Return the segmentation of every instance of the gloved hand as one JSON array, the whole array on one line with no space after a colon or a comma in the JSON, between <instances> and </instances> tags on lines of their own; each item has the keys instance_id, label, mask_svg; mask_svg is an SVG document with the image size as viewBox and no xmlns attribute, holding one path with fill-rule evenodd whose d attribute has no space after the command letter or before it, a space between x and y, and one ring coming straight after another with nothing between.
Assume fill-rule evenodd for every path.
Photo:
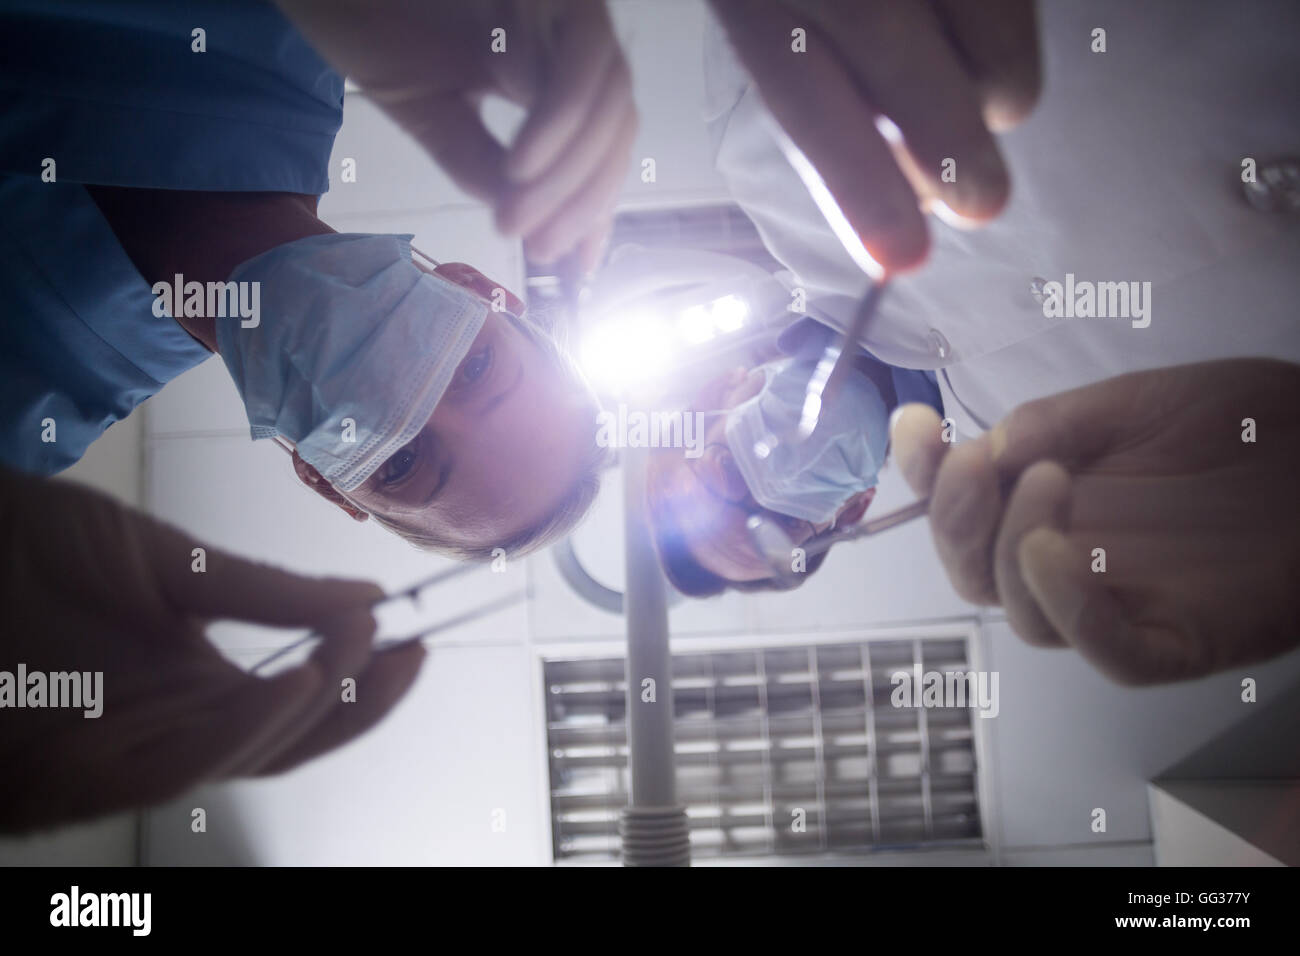
<instances>
[{"instance_id":1,"label":"gloved hand","mask_svg":"<svg viewBox=\"0 0 1300 956\"><path fill-rule=\"evenodd\" d=\"M916 267L928 252L927 229L918 204L938 201L967 222L985 221L998 214L1009 194L1009 177L991 133L1011 128L1028 114L1039 93L1040 69L1034 0L853 0L709 0L773 116L819 172L873 257L890 273ZM906 148L892 148L874 125L878 114L889 118L901 132ZM793 51L795 29L803 29L806 52ZM955 159L955 181L943 181L944 162Z\"/></svg>"},{"instance_id":2,"label":"gloved hand","mask_svg":"<svg viewBox=\"0 0 1300 956\"><path fill-rule=\"evenodd\" d=\"M15 674L21 662L31 672L102 672L102 716L87 719L82 709L0 707L0 831L20 831L156 803L176 796L201 783L233 776L280 772L342 744L374 725L411 687L425 654L419 644L373 654L374 623L366 607L383 594L374 583L308 578L225 554L92 491L0 470L0 539L6 554L0 596L6 619L0 634L0 670ZM318 628L327 636L307 662L269 678L253 677L227 661L205 638L204 623L218 617L278 626ZM356 702L342 702L342 679L356 678ZM192 571L195 547L206 547L206 571Z\"/></svg>"},{"instance_id":3,"label":"gloved hand","mask_svg":"<svg viewBox=\"0 0 1300 956\"><path fill-rule=\"evenodd\" d=\"M609 228L612 207L625 174L638 123L628 69L601 0L278 0L278 4L327 61L349 76L419 143L463 190L493 206L498 226L507 234L523 236L529 257L546 263L576 249L586 269L594 268ZM527 107L528 117L508 149L491 136L479 118L480 101L491 92ZM493 52L493 30L503 30L504 52Z\"/></svg>"},{"instance_id":4,"label":"gloved hand","mask_svg":"<svg viewBox=\"0 0 1300 956\"><path fill-rule=\"evenodd\" d=\"M1219 361L1132 373L1024 404L979 439L944 444L937 416L927 406L907 405L893 428L894 456L916 494L931 494L930 521L939 555L958 593L973 602L1004 605L1011 627L1031 645L1074 647L1104 673L1121 683L1142 684L1190 679L1276 655L1300 643L1300 512L1294 496L1300 461L1300 366L1270 359ZM1253 419L1255 442L1244 441L1245 419Z\"/></svg>"}]
</instances>

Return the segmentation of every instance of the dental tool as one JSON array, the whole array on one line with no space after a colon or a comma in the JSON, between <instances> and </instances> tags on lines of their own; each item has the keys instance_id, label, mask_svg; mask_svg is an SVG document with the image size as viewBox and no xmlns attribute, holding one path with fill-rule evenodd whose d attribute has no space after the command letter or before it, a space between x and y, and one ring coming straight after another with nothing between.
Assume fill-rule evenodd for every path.
<instances>
[{"instance_id":1,"label":"dental tool","mask_svg":"<svg viewBox=\"0 0 1300 956\"><path fill-rule=\"evenodd\" d=\"M416 253L436 268L442 264L439 261L432 258L420 250L412 244L411 247L412 251Z\"/></svg>"},{"instance_id":2,"label":"dental tool","mask_svg":"<svg viewBox=\"0 0 1300 956\"><path fill-rule=\"evenodd\" d=\"M825 403L833 397L859 344L869 321L878 308L888 277L864 244L814 165L779 125L772 121L772 132L781 151L804 185L832 232L855 264L873 281L838 345L827 348L809 380L800 421L784 435L773 437L788 444L797 444L807 439L815 430ZM762 449L756 449L762 457Z\"/></svg>"},{"instance_id":3,"label":"dental tool","mask_svg":"<svg viewBox=\"0 0 1300 956\"><path fill-rule=\"evenodd\" d=\"M376 643L374 649L380 651L420 641L427 641L435 635L521 602L527 598L527 591L519 591L491 601L485 602L469 610L403 636L384 639ZM400 600L410 601L418 607L423 592L434 586L472 571L481 569L485 565L464 563L434 574L392 594L385 595L364 606L369 609ZM254 674L307 643L324 639L324 635L314 631L274 652L254 665L250 672Z\"/></svg>"},{"instance_id":4,"label":"dental tool","mask_svg":"<svg viewBox=\"0 0 1300 956\"><path fill-rule=\"evenodd\" d=\"M800 420L795 432L796 443L806 440L816 429L824 404L834 397L852 361L862 334L878 309L888 284L885 280L872 285L857 309L851 322L837 344L827 347L808 382Z\"/></svg>"},{"instance_id":5,"label":"dental tool","mask_svg":"<svg viewBox=\"0 0 1300 956\"><path fill-rule=\"evenodd\" d=\"M887 513L853 525L847 528L835 530L818 535L799 546L776 524L757 514L752 515L747 519L746 526L755 545L779 579L787 582L795 573L790 568L792 553L797 546L803 550L805 558L810 558L827 550L835 544L879 534L927 514L930 503L929 496Z\"/></svg>"}]
</instances>

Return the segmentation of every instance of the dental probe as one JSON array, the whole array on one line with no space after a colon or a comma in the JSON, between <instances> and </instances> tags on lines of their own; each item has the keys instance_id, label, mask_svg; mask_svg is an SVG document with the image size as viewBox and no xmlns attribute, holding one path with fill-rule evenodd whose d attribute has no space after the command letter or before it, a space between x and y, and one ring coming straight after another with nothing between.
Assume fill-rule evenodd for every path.
<instances>
[{"instance_id":1,"label":"dental probe","mask_svg":"<svg viewBox=\"0 0 1300 956\"><path fill-rule=\"evenodd\" d=\"M927 514L930 503L928 496L893 511L848 527L813 537L800 546L807 559L827 550L835 544L878 534ZM747 519L746 526L755 545L780 579L786 580L794 573L788 569L792 551L796 546L786 533L774 523L766 520L760 515L754 514Z\"/></svg>"},{"instance_id":2,"label":"dental probe","mask_svg":"<svg viewBox=\"0 0 1300 956\"><path fill-rule=\"evenodd\" d=\"M410 635L388 639L376 644L375 649L380 650L428 637L525 599L527 592L519 592L500 599L487 602L461 614L437 623ZM434 574L392 594L386 594L365 605L368 610L398 600L408 600L418 604L420 594L429 587L481 568L479 564L463 563ZM255 673L310 641L322 639L323 635L314 631L276 651L253 666L250 672Z\"/></svg>"}]
</instances>

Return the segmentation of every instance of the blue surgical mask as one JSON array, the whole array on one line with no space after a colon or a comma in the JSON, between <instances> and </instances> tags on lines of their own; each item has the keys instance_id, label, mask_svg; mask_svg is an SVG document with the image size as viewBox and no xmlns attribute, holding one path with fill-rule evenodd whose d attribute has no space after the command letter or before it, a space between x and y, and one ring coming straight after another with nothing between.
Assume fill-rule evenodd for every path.
<instances>
[{"instance_id":1,"label":"blue surgical mask","mask_svg":"<svg viewBox=\"0 0 1300 956\"><path fill-rule=\"evenodd\" d=\"M274 248L238 266L229 281L260 283L261 317L256 326L244 328L239 320L217 320L217 346L244 402L253 439L283 436L294 443L300 456L341 492L353 491L424 427L486 319L487 304L460 286L421 270L411 260L410 235L326 234L297 240Z\"/></svg>"},{"instance_id":2,"label":"blue surgical mask","mask_svg":"<svg viewBox=\"0 0 1300 956\"><path fill-rule=\"evenodd\" d=\"M756 396L730 410L725 427L726 440L738 468L756 502L768 509L816 524L831 521L850 496L873 487L886 450L888 410L874 382L860 370L850 369L835 397L823 407L817 429L800 444L782 444L772 438L800 420L807 383L817 362L791 359L779 364L762 366L766 384Z\"/></svg>"}]
</instances>

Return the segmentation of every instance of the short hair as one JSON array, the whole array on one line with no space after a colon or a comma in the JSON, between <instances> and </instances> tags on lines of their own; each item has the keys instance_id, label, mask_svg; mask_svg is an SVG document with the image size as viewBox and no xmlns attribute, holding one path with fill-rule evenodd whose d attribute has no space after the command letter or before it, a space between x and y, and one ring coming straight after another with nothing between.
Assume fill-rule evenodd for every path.
<instances>
[{"instance_id":1,"label":"short hair","mask_svg":"<svg viewBox=\"0 0 1300 956\"><path fill-rule=\"evenodd\" d=\"M613 450L598 444L594 425L602 406L585 376L568 351L558 328L551 324L543 325L529 317L504 312L506 318L543 352L590 407L593 426L591 439L577 479L556 507L538 521L506 540L473 546L405 526L372 512L372 516L377 523L420 549L439 553L458 560L485 562L496 556L497 549L503 549L507 558L517 558L538 551L562 538L579 525L589 512L600 490L602 472L614 461Z\"/></svg>"},{"instance_id":2,"label":"short hair","mask_svg":"<svg viewBox=\"0 0 1300 956\"><path fill-rule=\"evenodd\" d=\"M810 558L805 572L785 578L774 577L749 581L732 581L705 568L691 553L684 530L679 525L668 502L669 496L653 467L646 483L647 511L651 526L651 534L661 567L670 584L684 596L701 598L719 595L729 589L741 592L786 591L799 587L805 578L816 572L824 563L828 550L821 551Z\"/></svg>"}]
</instances>

